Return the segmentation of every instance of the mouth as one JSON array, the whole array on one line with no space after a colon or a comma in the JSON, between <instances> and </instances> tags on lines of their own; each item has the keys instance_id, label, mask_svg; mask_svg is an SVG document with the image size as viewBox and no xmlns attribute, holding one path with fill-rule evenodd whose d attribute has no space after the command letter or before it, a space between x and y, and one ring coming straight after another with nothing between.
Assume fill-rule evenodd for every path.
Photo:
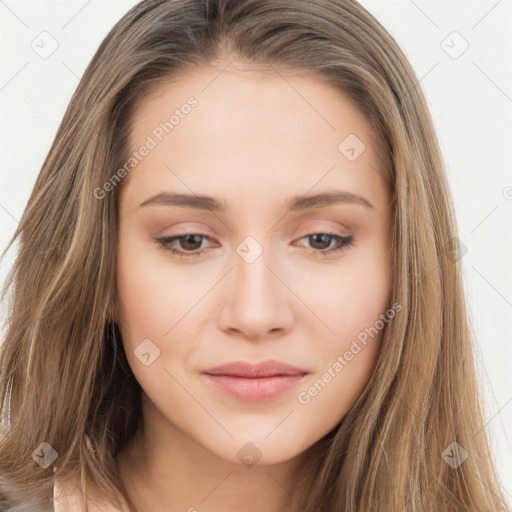
<instances>
[{"instance_id":1,"label":"mouth","mask_svg":"<svg viewBox=\"0 0 512 512\"><path fill-rule=\"evenodd\" d=\"M242 400L249 401L258 401L270 399L280 395L298 385L303 379L306 374L285 375L281 375L262 377L246 377L222 375L216 375L204 374L207 379L218 389L230 395Z\"/></svg>"},{"instance_id":2,"label":"mouth","mask_svg":"<svg viewBox=\"0 0 512 512\"><path fill-rule=\"evenodd\" d=\"M207 381L217 389L236 398L246 401L258 401L270 399L278 396L298 385L309 371L278 361L271 360L255 365L241 361L237 361L212 368L202 372Z\"/></svg>"}]
</instances>

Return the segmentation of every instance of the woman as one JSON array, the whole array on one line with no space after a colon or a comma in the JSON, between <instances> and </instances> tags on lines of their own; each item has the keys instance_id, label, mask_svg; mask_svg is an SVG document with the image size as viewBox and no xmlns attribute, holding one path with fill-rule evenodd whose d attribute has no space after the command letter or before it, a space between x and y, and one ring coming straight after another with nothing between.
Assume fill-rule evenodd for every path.
<instances>
[{"instance_id":1,"label":"woman","mask_svg":"<svg viewBox=\"0 0 512 512\"><path fill-rule=\"evenodd\" d=\"M0 395L5 426L0 445L1 497L5 505L47 510L200 511L222 510L309 511L507 510L489 452L473 362L472 344L457 253L452 250L457 229L436 136L417 78L393 38L356 1L151 1L140 2L111 30L88 67L70 103L13 240L19 239L19 254L8 284L13 290L7 333L0 352Z\"/></svg>"}]
</instances>

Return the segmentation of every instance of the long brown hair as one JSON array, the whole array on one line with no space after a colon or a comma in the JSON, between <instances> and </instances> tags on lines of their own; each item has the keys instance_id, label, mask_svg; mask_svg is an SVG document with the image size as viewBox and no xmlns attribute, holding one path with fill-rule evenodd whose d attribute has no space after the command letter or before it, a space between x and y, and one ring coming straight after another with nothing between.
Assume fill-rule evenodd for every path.
<instances>
[{"instance_id":1,"label":"long brown hair","mask_svg":"<svg viewBox=\"0 0 512 512\"><path fill-rule=\"evenodd\" d=\"M504 511L508 509L490 455L473 355L473 338L463 291L460 260L452 249L458 235L445 170L430 114L415 73L397 43L373 16L353 0L144 0L128 12L110 31L88 66L67 109L15 233L4 253L18 239L18 254L1 296L10 295L6 333L0 350L0 402L2 422L0 441L0 506L50 507L54 477L78 474L85 500L93 488L115 503L116 491L123 492L115 457L141 424L141 389L126 360L118 327L110 318L116 307L116 246L119 186L99 198L97 194L129 157L130 123L137 101L161 84L200 65L211 64L221 53L254 65L311 74L346 95L370 121L393 197L393 226L394 276L391 302L402 304L402 311L386 328L376 366L363 392L338 426L311 448L314 476L301 484L308 486L303 508L306 512L417 511ZM445 450L461 464L447 464ZM36 463L38 455L48 463Z\"/></svg>"}]
</instances>

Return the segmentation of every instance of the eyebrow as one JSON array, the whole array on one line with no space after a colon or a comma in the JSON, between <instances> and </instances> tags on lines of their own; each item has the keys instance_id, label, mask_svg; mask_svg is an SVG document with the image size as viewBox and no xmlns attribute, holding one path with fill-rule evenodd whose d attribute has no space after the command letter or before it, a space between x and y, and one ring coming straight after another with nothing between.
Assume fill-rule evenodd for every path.
<instances>
[{"instance_id":1,"label":"eyebrow","mask_svg":"<svg viewBox=\"0 0 512 512\"><path fill-rule=\"evenodd\" d=\"M363 197L344 190L336 190L307 196L293 196L287 203L285 208L289 211L297 211L327 206L340 203L360 205L370 209L374 209L374 207L368 200ZM139 205L139 208L151 205L163 205L176 206L223 213L227 210L227 206L225 202L210 196L200 195L180 194L163 192L149 198Z\"/></svg>"}]
</instances>

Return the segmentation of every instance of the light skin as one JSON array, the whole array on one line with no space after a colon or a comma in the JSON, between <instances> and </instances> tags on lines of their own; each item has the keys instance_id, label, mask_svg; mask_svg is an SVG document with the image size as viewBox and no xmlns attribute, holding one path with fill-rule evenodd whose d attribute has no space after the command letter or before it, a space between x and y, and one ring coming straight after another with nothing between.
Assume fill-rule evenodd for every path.
<instances>
[{"instance_id":1,"label":"light skin","mask_svg":"<svg viewBox=\"0 0 512 512\"><path fill-rule=\"evenodd\" d=\"M165 84L141 102L133 115L131 149L138 150L155 128L193 95L199 102L124 179L120 196L117 275L119 302L116 314L129 364L142 388L145 429L117 456L120 475L131 502L138 511L169 512L299 511L301 496L294 486L304 465L305 451L338 425L359 396L373 371L383 333L382 329L305 405L297 397L316 383L365 328L370 328L389 307L392 275L390 191L378 171L380 162L371 140L370 125L344 95L311 77L260 73L235 62L220 72L224 64L198 68L172 83ZM213 388L200 373L204 370L236 359L255 363L273 358L309 371L301 385L271 399L255 402L240 400ZM165 204L140 204L163 192L211 196L226 204L224 213ZM364 198L372 207L354 201L286 211L292 197L309 196L340 189ZM366 149L352 162L337 147L351 133L366 144ZM150 339L161 353L149 366L144 366L134 352L144 339ZM205 252L198 256L180 257L164 249L154 239L187 234L207 235L190 240L181 238L167 245L183 252ZM241 257L236 247L249 235L264 250L251 264ZM254 444L262 455L255 465L247 466L237 453L248 443ZM321 254L342 245L322 232L353 238L353 243L327 256Z\"/></svg>"}]
</instances>

